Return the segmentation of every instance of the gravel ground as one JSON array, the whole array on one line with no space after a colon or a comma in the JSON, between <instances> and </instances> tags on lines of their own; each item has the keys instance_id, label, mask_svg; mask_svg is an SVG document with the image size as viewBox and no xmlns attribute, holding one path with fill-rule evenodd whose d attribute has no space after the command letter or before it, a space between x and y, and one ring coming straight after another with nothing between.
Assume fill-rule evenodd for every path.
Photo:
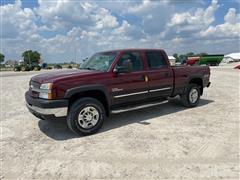
<instances>
[{"instance_id":1,"label":"gravel ground","mask_svg":"<svg viewBox=\"0 0 240 180\"><path fill-rule=\"evenodd\" d=\"M240 76L239 71L231 68L218 67L211 70L211 87L206 89L199 106L192 109L188 109L181 106L177 98L168 103L146 109L115 115L108 119L99 133L85 137L77 137L67 128L65 122L49 122L37 119L26 110L24 99L24 93L28 88L28 82L33 74L11 75L2 75L1 80L1 157L1 168L0 179L108 179L232 179L239 179L239 122Z\"/></svg>"}]
</instances>

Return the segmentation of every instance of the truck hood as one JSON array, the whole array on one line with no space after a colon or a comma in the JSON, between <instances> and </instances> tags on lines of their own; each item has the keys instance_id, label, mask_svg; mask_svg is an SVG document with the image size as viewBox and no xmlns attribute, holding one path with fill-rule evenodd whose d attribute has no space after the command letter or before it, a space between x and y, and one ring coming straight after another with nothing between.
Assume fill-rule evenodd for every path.
<instances>
[{"instance_id":1,"label":"truck hood","mask_svg":"<svg viewBox=\"0 0 240 180\"><path fill-rule=\"evenodd\" d=\"M77 69L75 70L61 70L49 72L37 75L33 77L32 78L31 80L36 82L41 83L53 82L57 80L68 78L79 76L82 76L92 74L98 73L98 71L83 70Z\"/></svg>"}]
</instances>

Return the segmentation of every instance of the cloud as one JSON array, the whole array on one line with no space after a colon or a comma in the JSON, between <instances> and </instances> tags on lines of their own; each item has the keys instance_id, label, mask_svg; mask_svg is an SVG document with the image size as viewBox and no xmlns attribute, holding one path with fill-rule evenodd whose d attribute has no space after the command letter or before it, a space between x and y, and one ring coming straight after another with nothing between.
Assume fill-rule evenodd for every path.
<instances>
[{"instance_id":1,"label":"cloud","mask_svg":"<svg viewBox=\"0 0 240 180\"><path fill-rule=\"evenodd\" d=\"M158 1L147 0L139 1L112 0L106 1L84 1L61 0L51 1L39 0L39 6L31 9L23 7L22 2L18 0L13 4L8 4L0 6L3 19L2 23L3 29L2 37L3 41L3 49L6 59L11 58L18 59L23 51L29 49L38 50L47 62L56 61L68 61L74 59L76 49L78 59L82 59L97 51L102 50L125 48L164 48L170 53L178 52L197 51L219 52L219 46L226 52L231 51L237 51L238 47L239 33L239 16L237 9L233 8L229 8L228 13L224 16L216 17L217 10L221 8L217 0L212 0L208 7L201 1L174 1L170 0ZM220 24L216 22L225 21ZM234 45L229 46L230 42Z\"/></svg>"},{"instance_id":2,"label":"cloud","mask_svg":"<svg viewBox=\"0 0 240 180\"><path fill-rule=\"evenodd\" d=\"M32 48L36 47L34 43L39 42L40 36L37 31L38 28L35 22L36 22L37 18L33 10L29 8L26 8L22 7L22 4L20 0L16 0L14 4L9 4L2 6L0 6L1 23L2 29L1 33L2 49L4 54L6 54L5 58L9 58L20 59L21 57L21 53L28 48Z\"/></svg>"},{"instance_id":3,"label":"cloud","mask_svg":"<svg viewBox=\"0 0 240 180\"><path fill-rule=\"evenodd\" d=\"M47 1L39 0L39 7L36 11L39 15L46 26L47 25L50 29L59 30L63 30L67 31L72 29L73 27L80 26L86 29L90 29L97 28L95 29L112 28L118 26L118 22L116 17L112 15L110 11L104 8L99 7L96 3L91 2L77 1L66 0L62 1L63 0L55 1Z\"/></svg>"},{"instance_id":4,"label":"cloud","mask_svg":"<svg viewBox=\"0 0 240 180\"><path fill-rule=\"evenodd\" d=\"M113 35L123 36L127 39L130 39L135 40L144 36L144 34L143 30L138 27L139 26L129 24L129 22L125 20L121 23L123 24L117 28L113 31Z\"/></svg>"},{"instance_id":5,"label":"cloud","mask_svg":"<svg viewBox=\"0 0 240 180\"><path fill-rule=\"evenodd\" d=\"M231 8L227 11L229 12L225 15L224 19L226 23L232 24L239 23L240 21L240 15L236 13L236 9L235 8Z\"/></svg>"},{"instance_id":6,"label":"cloud","mask_svg":"<svg viewBox=\"0 0 240 180\"><path fill-rule=\"evenodd\" d=\"M185 12L181 13L175 13L167 24L165 31L161 32L161 37L160 39L168 41L168 43L172 44L172 49L177 49L184 52L190 51L203 52L203 51L211 53L217 52L221 53L226 52L232 52L239 51L239 39L240 29L239 18L239 14L236 13L236 9L232 8L229 9L227 14L224 17L224 23L215 25L216 23L216 18L215 16L216 12L220 7L217 0L212 0L211 4L205 8L198 8L194 11Z\"/></svg>"},{"instance_id":7,"label":"cloud","mask_svg":"<svg viewBox=\"0 0 240 180\"><path fill-rule=\"evenodd\" d=\"M3 27L2 38L16 38L20 36L29 36L33 35L37 27L34 22L36 19L36 17L32 10L28 8L22 8L22 5L20 0L16 0L15 4L8 4L4 6L0 6L0 11L2 18L1 26Z\"/></svg>"},{"instance_id":8,"label":"cloud","mask_svg":"<svg viewBox=\"0 0 240 180\"><path fill-rule=\"evenodd\" d=\"M133 5L135 6L129 7L127 14L133 15L139 19L140 19L139 28L141 28L145 33L150 34L157 35L155 34L160 34L160 32L164 30L166 24L171 15L175 10L173 6L168 4L169 0L161 1L160 1L143 0L142 3L137 4Z\"/></svg>"},{"instance_id":9,"label":"cloud","mask_svg":"<svg viewBox=\"0 0 240 180\"><path fill-rule=\"evenodd\" d=\"M205 30L200 32L202 38L213 39L221 38L228 39L239 39L240 37L240 14L237 14L235 8L231 8L227 11L229 12L224 16L224 23L219 25L214 26L210 26Z\"/></svg>"},{"instance_id":10,"label":"cloud","mask_svg":"<svg viewBox=\"0 0 240 180\"><path fill-rule=\"evenodd\" d=\"M179 37L185 38L194 36L202 30L207 28L210 24L214 22L215 18L215 14L216 10L220 7L217 0L212 0L212 2L210 6L205 9L201 8L195 9L197 10L193 13L187 12L174 14L171 19L167 24L167 26L166 31L162 33L162 36L168 39Z\"/></svg>"}]
</instances>

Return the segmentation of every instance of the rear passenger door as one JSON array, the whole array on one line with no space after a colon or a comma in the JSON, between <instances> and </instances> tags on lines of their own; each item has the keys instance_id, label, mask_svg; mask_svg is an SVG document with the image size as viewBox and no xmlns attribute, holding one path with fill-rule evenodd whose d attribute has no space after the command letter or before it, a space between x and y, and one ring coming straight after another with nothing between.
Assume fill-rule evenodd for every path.
<instances>
[{"instance_id":1,"label":"rear passenger door","mask_svg":"<svg viewBox=\"0 0 240 180\"><path fill-rule=\"evenodd\" d=\"M157 51L145 51L145 56L148 66L148 73L147 71L149 90L149 96L152 97L165 97L170 96L173 88L173 80L174 80L173 76L173 72L168 62L167 61L164 53L160 51L156 50Z\"/></svg>"}]
</instances>

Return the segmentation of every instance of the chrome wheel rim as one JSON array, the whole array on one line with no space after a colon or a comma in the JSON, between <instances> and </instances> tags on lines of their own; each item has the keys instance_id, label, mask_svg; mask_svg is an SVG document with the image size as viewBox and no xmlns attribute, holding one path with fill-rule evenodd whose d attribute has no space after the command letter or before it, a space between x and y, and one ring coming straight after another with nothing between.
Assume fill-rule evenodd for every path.
<instances>
[{"instance_id":1,"label":"chrome wheel rim","mask_svg":"<svg viewBox=\"0 0 240 180\"><path fill-rule=\"evenodd\" d=\"M196 102L198 99L198 93L197 89L191 89L189 95L189 99L191 103L196 103Z\"/></svg>"},{"instance_id":2,"label":"chrome wheel rim","mask_svg":"<svg viewBox=\"0 0 240 180\"><path fill-rule=\"evenodd\" d=\"M95 126L99 120L100 114L99 116L99 112L95 107L91 106L86 106L88 107L84 107L80 112L78 118L78 122L79 124L82 128L87 129L91 128Z\"/></svg>"}]
</instances>

